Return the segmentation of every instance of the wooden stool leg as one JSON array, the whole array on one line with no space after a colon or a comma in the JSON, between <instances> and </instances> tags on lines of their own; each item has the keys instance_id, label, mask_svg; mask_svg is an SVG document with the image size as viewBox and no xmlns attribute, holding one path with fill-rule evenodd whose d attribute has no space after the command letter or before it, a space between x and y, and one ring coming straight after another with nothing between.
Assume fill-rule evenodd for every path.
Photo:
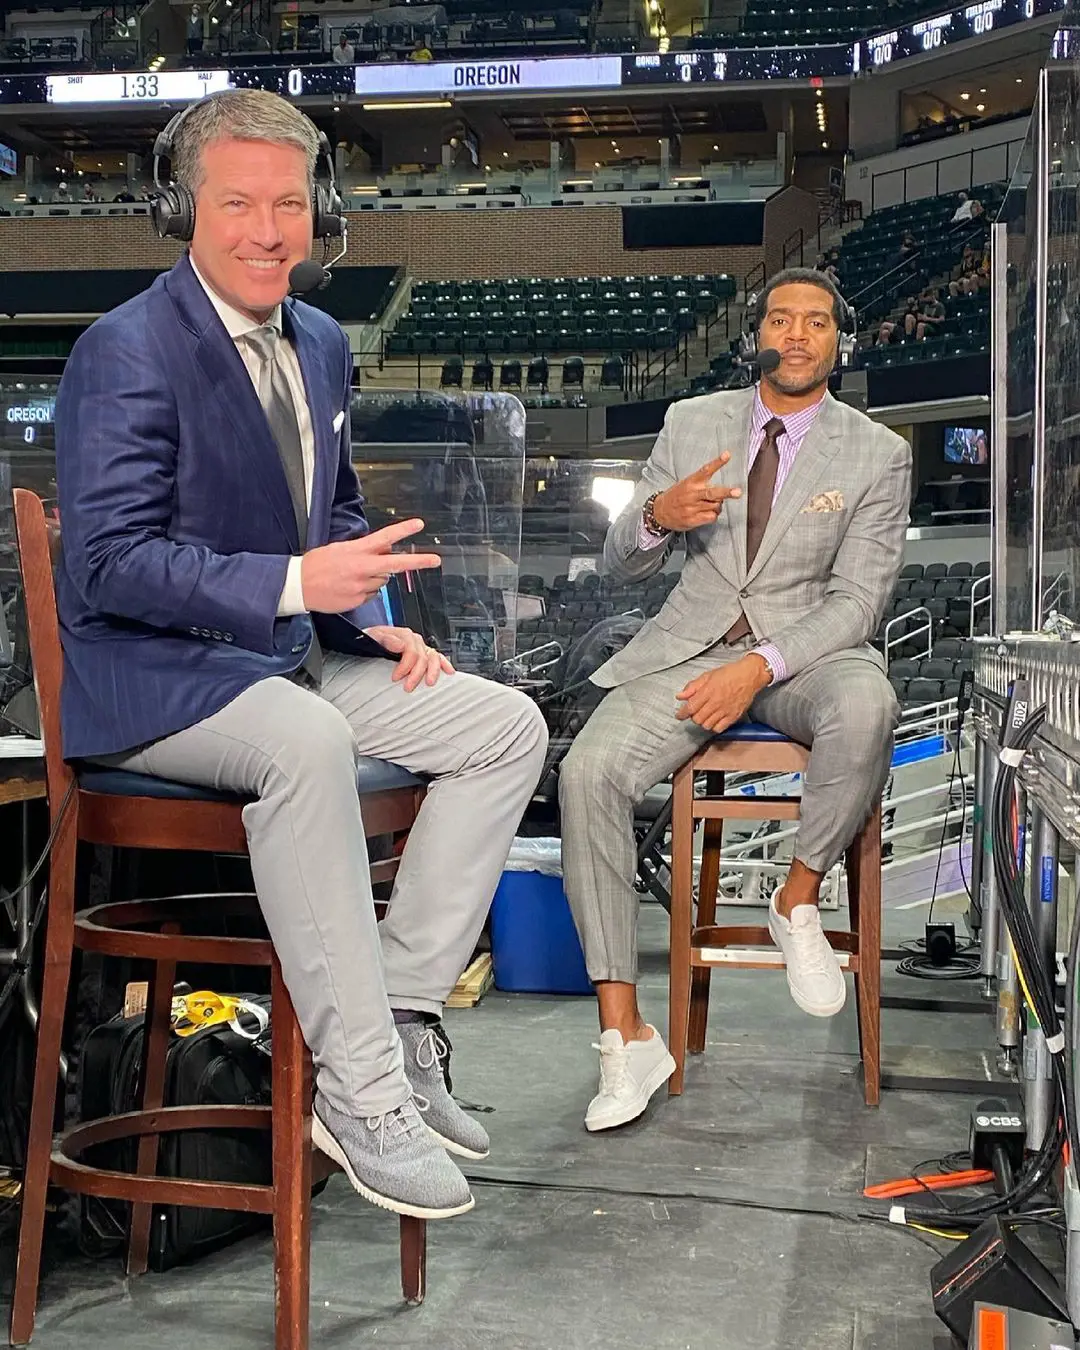
<instances>
[{"instance_id":1,"label":"wooden stool leg","mask_svg":"<svg viewBox=\"0 0 1080 1350\"><path fill-rule=\"evenodd\" d=\"M879 802L856 841L854 851L858 854L856 900L859 943L859 968L856 977L856 995L859 1014L860 1044L864 1075L864 1093L867 1106L877 1106L880 1101L881 1066L880 1019L881 975L881 811ZM849 875L849 892L853 889Z\"/></svg>"},{"instance_id":2,"label":"wooden stool leg","mask_svg":"<svg viewBox=\"0 0 1080 1350\"><path fill-rule=\"evenodd\" d=\"M311 1061L275 954L272 965L272 1118L274 1202L273 1225L275 1264L275 1350L308 1350L310 1311L310 1225L312 1174L311 1114L312 1104Z\"/></svg>"},{"instance_id":3,"label":"wooden stool leg","mask_svg":"<svg viewBox=\"0 0 1080 1350\"><path fill-rule=\"evenodd\" d=\"M699 883L696 925L701 928L715 924L720 868L723 831L723 819L705 819L703 827L703 844ZM688 1049L691 1054L701 1054L705 1049L711 976L711 969L707 967L693 968L691 974ZM723 795L722 775L708 774L708 778L720 777L721 781L716 792L710 782L709 796Z\"/></svg>"},{"instance_id":4,"label":"wooden stool leg","mask_svg":"<svg viewBox=\"0 0 1080 1350\"><path fill-rule=\"evenodd\" d=\"M691 760L674 774L672 794L672 894L671 898L668 1044L677 1066L668 1083L670 1095L678 1095L682 1093L687 1045L691 966L693 827L693 769Z\"/></svg>"},{"instance_id":5,"label":"wooden stool leg","mask_svg":"<svg viewBox=\"0 0 1080 1350\"><path fill-rule=\"evenodd\" d=\"M60 1064L61 1046L74 946L74 909L77 847L76 802L63 823L54 844L50 865L50 890L43 975L29 1129L21 1195L21 1214L10 1326L11 1345L27 1345L33 1333L38 1297L42 1246Z\"/></svg>"},{"instance_id":6,"label":"wooden stool leg","mask_svg":"<svg viewBox=\"0 0 1080 1350\"><path fill-rule=\"evenodd\" d=\"M154 1110L163 1107L166 1063L170 1033L171 1000L176 981L176 963L171 961L155 962L148 986L141 1073L141 1109ZM127 1259L127 1275L134 1276L145 1273L148 1267L149 1250L153 1205L148 1202L131 1206ZM154 1176L157 1171L159 1151L159 1135L143 1135L139 1141L135 1172L141 1176ZM162 933L179 933L179 924L162 924Z\"/></svg>"},{"instance_id":7,"label":"wooden stool leg","mask_svg":"<svg viewBox=\"0 0 1080 1350\"><path fill-rule=\"evenodd\" d=\"M427 1225L425 1220L403 1215L400 1220L400 1252L402 1291L405 1301L413 1306L423 1303L426 1292L426 1247Z\"/></svg>"}]
</instances>

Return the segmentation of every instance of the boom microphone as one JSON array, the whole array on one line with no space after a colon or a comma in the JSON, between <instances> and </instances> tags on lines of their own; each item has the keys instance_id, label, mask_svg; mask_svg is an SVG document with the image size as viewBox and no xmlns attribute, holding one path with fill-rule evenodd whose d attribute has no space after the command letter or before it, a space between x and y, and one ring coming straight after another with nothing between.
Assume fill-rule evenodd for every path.
<instances>
[{"instance_id":1,"label":"boom microphone","mask_svg":"<svg viewBox=\"0 0 1080 1350\"><path fill-rule=\"evenodd\" d=\"M331 276L329 270L313 260L307 258L294 265L289 274L290 294L303 295L323 288L329 283Z\"/></svg>"},{"instance_id":2,"label":"boom microphone","mask_svg":"<svg viewBox=\"0 0 1080 1350\"><path fill-rule=\"evenodd\" d=\"M764 374L776 369L781 364L781 354L777 349L767 348L760 351L753 362Z\"/></svg>"}]
</instances>

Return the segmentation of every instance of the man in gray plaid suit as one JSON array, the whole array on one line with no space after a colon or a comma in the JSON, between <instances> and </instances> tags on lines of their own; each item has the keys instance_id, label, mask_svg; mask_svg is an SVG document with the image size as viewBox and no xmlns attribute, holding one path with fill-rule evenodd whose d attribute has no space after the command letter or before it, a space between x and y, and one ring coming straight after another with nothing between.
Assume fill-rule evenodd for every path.
<instances>
[{"instance_id":1,"label":"man in gray plaid suit","mask_svg":"<svg viewBox=\"0 0 1080 1350\"><path fill-rule=\"evenodd\" d=\"M821 928L817 906L821 881L851 841L887 781L898 709L879 655L870 645L899 572L909 515L911 452L905 440L830 396L827 386L840 340L846 305L830 279L816 270L790 269L774 276L757 299L758 347L778 350L781 359L755 389L719 393L672 404L632 500L611 527L605 545L605 567L622 581L642 581L662 568L679 536L686 547L680 579L658 615L592 677L608 691L562 765L560 788L565 885L600 1004L600 1087L585 1116L588 1130L612 1128L638 1116L675 1067L661 1036L641 1017L636 996L637 942L633 808L649 788L670 775L698 746L744 717L766 723L811 748L793 860L786 881L770 901L769 928L786 959L788 985L795 1004L813 1016L834 1016L846 1000L843 974Z\"/></svg>"}]
</instances>

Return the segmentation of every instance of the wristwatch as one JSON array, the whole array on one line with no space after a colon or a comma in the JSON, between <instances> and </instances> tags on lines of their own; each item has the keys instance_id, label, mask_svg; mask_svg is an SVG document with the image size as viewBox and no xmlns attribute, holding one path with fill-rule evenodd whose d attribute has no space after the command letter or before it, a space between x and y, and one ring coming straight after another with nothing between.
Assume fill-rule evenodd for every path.
<instances>
[{"instance_id":1,"label":"wristwatch","mask_svg":"<svg viewBox=\"0 0 1080 1350\"><path fill-rule=\"evenodd\" d=\"M644 503L642 509L642 519L645 529L657 537L662 537L671 533L657 521L654 512L654 505L660 493L653 493Z\"/></svg>"}]
</instances>

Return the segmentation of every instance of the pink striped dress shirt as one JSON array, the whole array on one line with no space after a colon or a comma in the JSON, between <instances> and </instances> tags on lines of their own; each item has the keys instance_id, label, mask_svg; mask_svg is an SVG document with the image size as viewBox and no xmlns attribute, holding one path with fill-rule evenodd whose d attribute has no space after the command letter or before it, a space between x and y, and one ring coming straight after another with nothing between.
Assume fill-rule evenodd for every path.
<instances>
[{"instance_id":1,"label":"pink striped dress shirt","mask_svg":"<svg viewBox=\"0 0 1080 1350\"><path fill-rule=\"evenodd\" d=\"M818 402L800 411L783 415L784 430L778 438L779 463L773 497L774 505L794 462L795 458L821 407L825 395ZM758 388L755 393L748 447L747 468L749 473L764 438L764 426L775 414L764 405ZM788 677L781 653L771 643L763 642L753 649L766 661L772 674L772 683L779 683ZM667 535L656 535L649 531L642 522L639 528L639 548L644 549L658 548L665 540Z\"/></svg>"}]
</instances>

